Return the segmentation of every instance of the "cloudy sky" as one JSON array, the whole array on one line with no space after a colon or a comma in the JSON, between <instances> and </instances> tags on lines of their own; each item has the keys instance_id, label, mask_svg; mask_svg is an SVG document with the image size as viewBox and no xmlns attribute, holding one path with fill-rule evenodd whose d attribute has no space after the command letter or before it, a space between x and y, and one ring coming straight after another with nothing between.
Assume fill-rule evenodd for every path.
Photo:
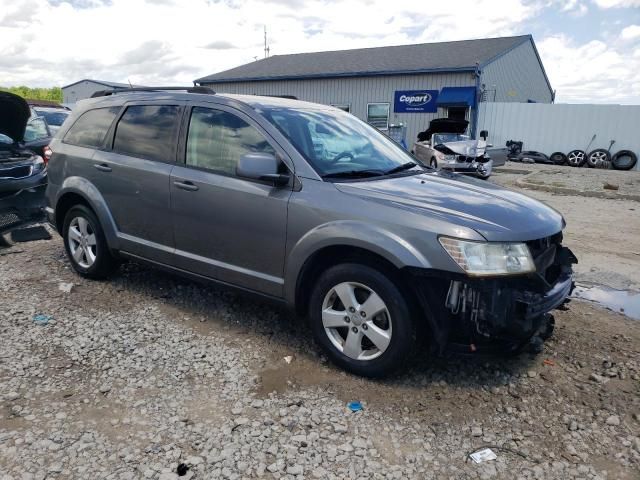
<instances>
[{"instance_id":1,"label":"cloudy sky","mask_svg":"<svg viewBox=\"0 0 640 480\"><path fill-rule=\"evenodd\" d=\"M0 0L0 85L60 86L85 78L144 84L191 84L193 79L240 65L263 57L263 26L267 25L271 55L305 52L525 34L533 35L552 85L557 91L557 101L572 103L619 103L640 104L640 0L448 0L444 1L366 0L79 0Z\"/></svg>"}]
</instances>

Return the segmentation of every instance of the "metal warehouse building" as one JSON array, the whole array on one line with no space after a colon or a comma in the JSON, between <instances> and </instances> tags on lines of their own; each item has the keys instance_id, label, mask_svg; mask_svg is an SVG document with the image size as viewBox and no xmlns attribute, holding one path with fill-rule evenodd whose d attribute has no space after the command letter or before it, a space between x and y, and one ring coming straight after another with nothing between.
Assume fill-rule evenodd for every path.
<instances>
[{"instance_id":1,"label":"metal warehouse building","mask_svg":"<svg viewBox=\"0 0 640 480\"><path fill-rule=\"evenodd\" d=\"M528 102L549 103L553 102L553 92L531 35L410 45L273 56L195 80L195 84L211 87L218 92L264 95L291 95L303 100L332 105L344 109L384 131L388 131L390 125L402 124L406 126L406 142L410 146L419 132L426 129L430 120L438 117L465 118L471 122L470 134L475 135L479 102Z\"/></svg>"},{"instance_id":2,"label":"metal warehouse building","mask_svg":"<svg viewBox=\"0 0 640 480\"><path fill-rule=\"evenodd\" d=\"M88 79L84 79L62 87L63 103L70 106L74 105L79 100L90 98L92 94L98 91L108 89L126 89L132 86L128 84L99 80Z\"/></svg>"}]
</instances>

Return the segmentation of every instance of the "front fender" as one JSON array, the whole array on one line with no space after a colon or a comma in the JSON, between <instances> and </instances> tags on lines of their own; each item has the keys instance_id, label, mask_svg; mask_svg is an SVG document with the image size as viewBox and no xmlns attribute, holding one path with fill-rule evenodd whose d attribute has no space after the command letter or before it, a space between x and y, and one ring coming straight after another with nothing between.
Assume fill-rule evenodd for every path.
<instances>
[{"instance_id":1,"label":"front fender","mask_svg":"<svg viewBox=\"0 0 640 480\"><path fill-rule=\"evenodd\" d=\"M57 194L56 199L55 206L56 224L58 220L57 216L58 206L65 195L71 193L82 197L89 205L96 214L104 233L108 245L110 249L115 250L119 249L119 241L117 235L117 226L102 195L96 187L84 177L73 176L65 179Z\"/></svg>"},{"instance_id":2,"label":"front fender","mask_svg":"<svg viewBox=\"0 0 640 480\"><path fill-rule=\"evenodd\" d=\"M342 220L319 225L302 236L290 249L288 253L288 259L285 269L285 298L292 306L295 302L297 281L306 261L325 247L346 246L355 247L367 250L384 258L399 268L406 267L431 268L431 263L414 246L399 236L381 227L358 221Z\"/></svg>"}]
</instances>

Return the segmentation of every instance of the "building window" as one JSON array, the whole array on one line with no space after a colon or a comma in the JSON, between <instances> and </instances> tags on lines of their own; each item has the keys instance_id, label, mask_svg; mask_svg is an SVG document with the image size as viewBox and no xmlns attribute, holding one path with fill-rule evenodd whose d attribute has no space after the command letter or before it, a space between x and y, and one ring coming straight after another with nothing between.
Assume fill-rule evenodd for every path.
<instances>
[{"instance_id":1,"label":"building window","mask_svg":"<svg viewBox=\"0 0 640 480\"><path fill-rule=\"evenodd\" d=\"M388 130L389 119L390 105L389 103L368 103L367 106L367 122L371 125L380 130Z\"/></svg>"},{"instance_id":2,"label":"building window","mask_svg":"<svg viewBox=\"0 0 640 480\"><path fill-rule=\"evenodd\" d=\"M335 107L348 113L350 113L350 104L331 104L331 106Z\"/></svg>"}]
</instances>

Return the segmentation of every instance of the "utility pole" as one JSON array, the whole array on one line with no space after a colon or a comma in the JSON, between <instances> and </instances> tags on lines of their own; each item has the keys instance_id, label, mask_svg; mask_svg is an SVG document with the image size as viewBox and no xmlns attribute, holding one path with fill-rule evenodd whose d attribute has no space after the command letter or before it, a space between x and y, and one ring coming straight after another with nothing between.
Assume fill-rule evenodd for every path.
<instances>
[{"instance_id":1,"label":"utility pole","mask_svg":"<svg viewBox=\"0 0 640 480\"><path fill-rule=\"evenodd\" d=\"M268 58L270 49L267 43L267 33L266 24L264 27L264 58Z\"/></svg>"}]
</instances>

